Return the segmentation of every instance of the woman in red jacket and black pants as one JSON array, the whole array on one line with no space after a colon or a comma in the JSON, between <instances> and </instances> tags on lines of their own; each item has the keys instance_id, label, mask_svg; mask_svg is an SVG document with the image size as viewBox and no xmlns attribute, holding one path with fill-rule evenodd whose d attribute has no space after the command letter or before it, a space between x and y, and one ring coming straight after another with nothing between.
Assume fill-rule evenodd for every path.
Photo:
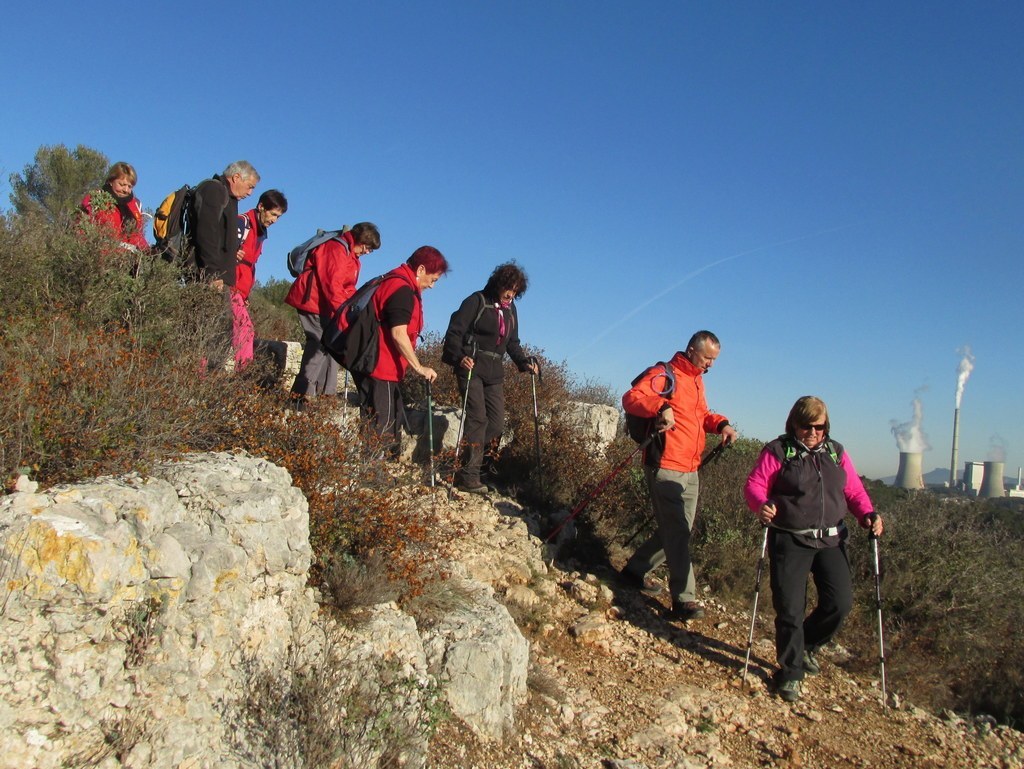
<instances>
[{"instance_id":1,"label":"woman in red jacket and black pants","mask_svg":"<svg viewBox=\"0 0 1024 769\"><path fill-rule=\"evenodd\" d=\"M383 442L390 442L389 453L396 457L399 447L400 427L406 420L399 384L409 368L429 382L436 380L436 371L420 362L415 351L417 339L423 327L422 292L431 288L448 270L448 262L438 249L424 245L413 252L407 261L387 274L371 299L379 323L377 364L369 375L352 373L360 399L361 414L370 420L371 427Z\"/></svg>"}]
</instances>

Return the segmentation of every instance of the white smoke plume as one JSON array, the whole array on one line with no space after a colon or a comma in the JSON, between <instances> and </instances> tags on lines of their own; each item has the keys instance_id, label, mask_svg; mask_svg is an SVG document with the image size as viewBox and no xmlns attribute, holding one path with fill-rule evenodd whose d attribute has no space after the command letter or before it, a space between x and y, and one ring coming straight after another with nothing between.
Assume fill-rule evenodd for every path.
<instances>
[{"instance_id":1,"label":"white smoke plume","mask_svg":"<svg viewBox=\"0 0 1024 769\"><path fill-rule=\"evenodd\" d=\"M1005 462L1007 453L1005 440L999 434L993 434L990 439L990 443L987 457L988 461Z\"/></svg>"},{"instance_id":2,"label":"white smoke plume","mask_svg":"<svg viewBox=\"0 0 1024 769\"><path fill-rule=\"evenodd\" d=\"M974 357L971 353L969 345L965 345L963 349L956 351L963 355L957 370L957 378L956 399L955 404L957 409L960 408L965 384L973 369L974 365Z\"/></svg>"},{"instance_id":3,"label":"white smoke plume","mask_svg":"<svg viewBox=\"0 0 1024 769\"><path fill-rule=\"evenodd\" d=\"M916 391L912 402L913 410L913 417L909 422L901 423L894 419L890 421L892 433L895 437L900 451L918 453L932 449L927 438L921 427L923 416L923 408L918 394L924 392L925 387Z\"/></svg>"}]
</instances>

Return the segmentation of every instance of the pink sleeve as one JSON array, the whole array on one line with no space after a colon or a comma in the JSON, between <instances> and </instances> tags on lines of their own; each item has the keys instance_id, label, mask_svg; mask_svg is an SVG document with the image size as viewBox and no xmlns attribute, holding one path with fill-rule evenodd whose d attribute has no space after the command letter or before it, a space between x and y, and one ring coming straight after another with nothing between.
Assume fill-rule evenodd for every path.
<instances>
[{"instance_id":1,"label":"pink sleeve","mask_svg":"<svg viewBox=\"0 0 1024 769\"><path fill-rule=\"evenodd\" d=\"M744 487L744 496L750 509L756 513L768 500L770 492L781 469L781 464L776 456L765 448L759 456L755 466L751 471Z\"/></svg>"},{"instance_id":2,"label":"pink sleeve","mask_svg":"<svg viewBox=\"0 0 1024 769\"><path fill-rule=\"evenodd\" d=\"M839 464L846 471L847 477L844 493L850 512L860 521L867 515L874 512L872 503L848 453L844 450Z\"/></svg>"}]
</instances>

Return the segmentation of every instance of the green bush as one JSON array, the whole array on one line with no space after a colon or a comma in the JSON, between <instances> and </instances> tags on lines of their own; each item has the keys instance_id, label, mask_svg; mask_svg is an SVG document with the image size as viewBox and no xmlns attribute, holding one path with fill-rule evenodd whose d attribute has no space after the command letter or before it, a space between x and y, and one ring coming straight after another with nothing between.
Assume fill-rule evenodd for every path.
<instances>
[{"instance_id":1,"label":"green bush","mask_svg":"<svg viewBox=\"0 0 1024 769\"><path fill-rule=\"evenodd\" d=\"M8 278L8 290L0 294L0 468L5 478L26 470L44 485L137 470L187 451L219 449L246 451L284 466L308 498L315 578L338 556L382 558L405 589L415 592L423 581L419 575L444 534L421 505L408 510L400 495L414 480L389 474L380 462L369 461L353 431L340 429L329 404L316 404L308 414L284 416L284 394L259 387L262 374L256 365L233 377L207 364L228 356L227 341L216 334L224 296L201 285L183 283L174 265L126 250L106 233L87 224L64 227L14 215L0 217L0 267Z\"/></svg>"},{"instance_id":2,"label":"green bush","mask_svg":"<svg viewBox=\"0 0 1024 769\"><path fill-rule=\"evenodd\" d=\"M258 339L289 341L304 341L304 334L298 320L298 314L294 308L283 302L292 284L289 280L271 279L265 283L257 284L250 295L249 301L250 311L256 331L256 335Z\"/></svg>"}]
</instances>

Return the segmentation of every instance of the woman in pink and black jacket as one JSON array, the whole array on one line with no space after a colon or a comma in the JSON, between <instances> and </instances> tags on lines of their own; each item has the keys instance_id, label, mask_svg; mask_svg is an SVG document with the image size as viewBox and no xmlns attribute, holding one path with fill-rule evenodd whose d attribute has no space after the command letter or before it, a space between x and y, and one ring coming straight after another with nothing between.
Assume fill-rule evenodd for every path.
<instances>
[{"instance_id":1,"label":"woman in pink and black jacket","mask_svg":"<svg viewBox=\"0 0 1024 769\"><path fill-rule=\"evenodd\" d=\"M881 517L877 515L852 462L842 445L830 438L828 412L825 403L815 396L803 396L795 402L786 421L786 433L765 446L746 482L744 492L748 506L767 530L772 594L776 616L777 692L782 699L791 702L799 698L803 676L820 671L816 652L833 638L852 608L852 582L845 544L848 534L843 518L850 511L862 527L879 537L884 529ZM813 574L819 603L805 618L807 577Z\"/></svg>"}]
</instances>

